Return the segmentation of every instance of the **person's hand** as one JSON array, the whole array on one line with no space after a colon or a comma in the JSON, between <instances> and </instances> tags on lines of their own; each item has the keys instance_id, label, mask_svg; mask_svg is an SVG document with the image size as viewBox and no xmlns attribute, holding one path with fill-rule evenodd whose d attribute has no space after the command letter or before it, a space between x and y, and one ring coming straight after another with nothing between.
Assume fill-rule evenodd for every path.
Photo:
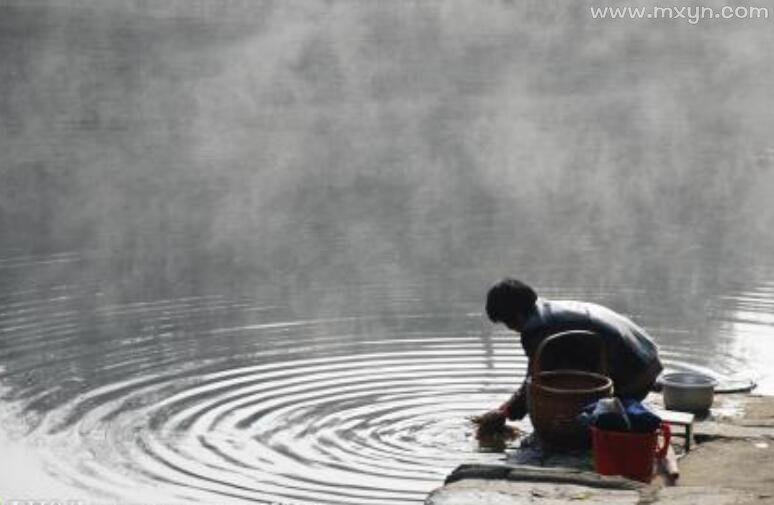
<instances>
[{"instance_id":1,"label":"person's hand","mask_svg":"<svg viewBox=\"0 0 774 505\"><path fill-rule=\"evenodd\" d=\"M479 450L487 452L501 452L505 450L509 442L516 439L521 435L521 431L516 428L506 424L506 413L500 409L496 409L474 417L470 420L477 425L476 438L479 445Z\"/></svg>"},{"instance_id":2,"label":"person's hand","mask_svg":"<svg viewBox=\"0 0 774 505\"><path fill-rule=\"evenodd\" d=\"M486 438L498 433L502 433L505 429L506 417L505 413L498 409L489 411L481 415L474 417L470 420L478 426L476 436L477 439Z\"/></svg>"}]
</instances>

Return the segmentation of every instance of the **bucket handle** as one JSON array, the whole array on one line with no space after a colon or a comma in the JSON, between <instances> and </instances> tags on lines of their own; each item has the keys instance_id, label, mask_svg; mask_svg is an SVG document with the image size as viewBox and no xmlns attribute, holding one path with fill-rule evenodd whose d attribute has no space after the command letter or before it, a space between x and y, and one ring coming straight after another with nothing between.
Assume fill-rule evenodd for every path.
<instances>
[{"instance_id":1,"label":"bucket handle","mask_svg":"<svg viewBox=\"0 0 774 505\"><path fill-rule=\"evenodd\" d=\"M546 346L551 343L563 338L573 336L593 337L597 339L599 344L599 354L600 358L599 365L599 373L606 376L608 375L607 356L607 349L603 338L598 334L594 332L583 330L574 330L557 333L549 336L541 341L537 347L532 365L533 369L533 383L539 382L539 378L542 371L541 366L541 360L542 354Z\"/></svg>"},{"instance_id":2,"label":"bucket handle","mask_svg":"<svg viewBox=\"0 0 774 505\"><path fill-rule=\"evenodd\" d=\"M663 439L662 446L658 447L656 451L656 459L662 459L665 457L670 445L671 437L671 429L669 424L662 422L660 429Z\"/></svg>"}]
</instances>

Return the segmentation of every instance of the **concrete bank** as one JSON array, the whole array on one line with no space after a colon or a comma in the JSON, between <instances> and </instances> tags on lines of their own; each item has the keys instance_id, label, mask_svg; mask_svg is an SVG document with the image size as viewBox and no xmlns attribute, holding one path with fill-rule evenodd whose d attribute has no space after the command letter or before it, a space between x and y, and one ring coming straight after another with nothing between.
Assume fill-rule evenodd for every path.
<instances>
[{"instance_id":1,"label":"concrete bank","mask_svg":"<svg viewBox=\"0 0 774 505\"><path fill-rule=\"evenodd\" d=\"M462 465L449 475L445 485L427 496L426 505L495 505L580 503L589 504L641 504L658 503L674 505L704 504L711 505L774 505L774 398L748 395L718 395L713 413L707 420L697 420L694 427L694 446L679 459L680 478L674 483L660 475L649 486L619 477L603 477L589 470L588 460L579 463L573 458L547 458L541 462L529 461L527 465L517 457L511 457L506 465Z\"/></svg>"}]
</instances>

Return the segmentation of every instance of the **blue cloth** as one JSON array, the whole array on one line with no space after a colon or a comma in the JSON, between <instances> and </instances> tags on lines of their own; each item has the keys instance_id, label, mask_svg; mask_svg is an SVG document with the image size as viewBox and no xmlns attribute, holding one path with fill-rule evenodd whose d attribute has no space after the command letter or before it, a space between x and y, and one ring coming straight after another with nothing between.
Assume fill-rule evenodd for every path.
<instances>
[{"instance_id":1,"label":"blue cloth","mask_svg":"<svg viewBox=\"0 0 774 505\"><path fill-rule=\"evenodd\" d=\"M620 400L616 398L600 400L586 406L578 417L579 422L588 426L594 426L600 429L614 431L628 431L640 433L653 433L662 425L662 419L648 409L638 401L630 399Z\"/></svg>"},{"instance_id":2,"label":"blue cloth","mask_svg":"<svg viewBox=\"0 0 774 505\"><path fill-rule=\"evenodd\" d=\"M628 399L624 399L622 402L631 424L631 431L642 433L650 433L659 429L662 423L662 419L648 409L639 401Z\"/></svg>"}]
</instances>

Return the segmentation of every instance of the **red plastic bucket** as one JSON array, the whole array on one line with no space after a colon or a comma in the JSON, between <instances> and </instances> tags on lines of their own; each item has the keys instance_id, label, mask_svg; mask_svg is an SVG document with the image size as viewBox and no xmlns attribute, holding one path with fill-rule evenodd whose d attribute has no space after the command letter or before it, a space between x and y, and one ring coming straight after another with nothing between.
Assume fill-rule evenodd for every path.
<instances>
[{"instance_id":1,"label":"red plastic bucket","mask_svg":"<svg viewBox=\"0 0 774 505\"><path fill-rule=\"evenodd\" d=\"M603 475L621 475L625 477L644 482L650 482L654 473L654 465L655 459L664 457L668 449L671 437L671 432L667 423L662 423L660 429L652 433L637 433L609 431L591 427L594 462L596 471ZM663 446L657 447L658 436L660 432L663 437Z\"/></svg>"}]
</instances>

